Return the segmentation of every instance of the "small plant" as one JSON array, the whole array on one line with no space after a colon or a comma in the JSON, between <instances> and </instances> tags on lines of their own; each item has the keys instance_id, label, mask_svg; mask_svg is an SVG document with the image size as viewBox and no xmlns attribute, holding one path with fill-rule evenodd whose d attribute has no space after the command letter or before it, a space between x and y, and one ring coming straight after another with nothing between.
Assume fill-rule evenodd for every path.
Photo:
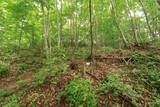
<instances>
[{"instance_id":1,"label":"small plant","mask_svg":"<svg viewBox=\"0 0 160 107\"><path fill-rule=\"evenodd\" d=\"M155 101L151 103L150 107L160 107L160 98L156 98L158 99L155 99Z\"/></svg>"},{"instance_id":2,"label":"small plant","mask_svg":"<svg viewBox=\"0 0 160 107\"><path fill-rule=\"evenodd\" d=\"M0 63L0 77L5 77L9 72L9 66L3 63Z\"/></svg>"},{"instance_id":3,"label":"small plant","mask_svg":"<svg viewBox=\"0 0 160 107\"><path fill-rule=\"evenodd\" d=\"M3 97L11 95L13 92L8 90L0 89L0 98Z\"/></svg>"},{"instance_id":4,"label":"small plant","mask_svg":"<svg viewBox=\"0 0 160 107\"><path fill-rule=\"evenodd\" d=\"M99 89L102 93L103 94L108 94L112 96L113 100L117 101L118 99L119 101L119 97L125 96L129 98L130 99L130 103L134 105L136 105L136 101L138 97L138 93L134 90L132 88L130 85L124 84L122 79L118 77L114 76L109 76L111 77L107 77L103 80L101 88Z\"/></svg>"},{"instance_id":5,"label":"small plant","mask_svg":"<svg viewBox=\"0 0 160 107\"><path fill-rule=\"evenodd\" d=\"M61 58L57 57L53 58L48 60L46 60L42 63L47 64L52 64L57 62L61 62L63 60Z\"/></svg>"},{"instance_id":6,"label":"small plant","mask_svg":"<svg viewBox=\"0 0 160 107\"><path fill-rule=\"evenodd\" d=\"M41 69L40 70L32 75L34 77L36 81L34 83L33 81L31 85L30 88L35 87L44 83L45 79L50 76L51 76L49 72L50 70L50 68L46 67Z\"/></svg>"},{"instance_id":7,"label":"small plant","mask_svg":"<svg viewBox=\"0 0 160 107\"><path fill-rule=\"evenodd\" d=\"M104 52L108 51L112 51L115 50L111 47L102 47L100 51Z\"/></svg>"},{"instance_id":8,"label":"small plant","mask_svg":"<svg viewBox=\"0 0 160 107\"><path fill-rule=\"evenodd\" d=\"M23 87L25 85L26 81L27 80L19 80L18 82L17 80L18 86L19 87Z\"/></svg>"},{"instance_id":9,"label":"small plant","mask_svg":"<svg viewBox=\"0 0 160 107\"><path fill-rule=\"evenodd\" d=\"M37 72L33 74L33 78L34 77L36 81L32 83L30 87L35 87L41 84L43 84L46 78L52 76L59 75L63 75L63 74L67 69L68 66L65 64L59 64L61 65L49 66L45 67L41 69Z\"/></svg>"},{"instance_id":10,"label":"small plant","mask_svg":"<svg viewBox=\"0 0 160 107\"><path fill-rule=\"evenodd\" d=\"M150 51L152 52L148 52L147 54L139 54L135 53L137 54L132 55L132 59L134 60L134 65L137 69L138 70L134 70L130 72L131 74L132 75L133 75L139 79L139 81L141 81L145 83L148 87L152 88L156 88L158 90L160 87L160 67L159 69L160 64L159 61L160 63L160 58L158 54L158 56L156 55L151 54L154 52Z\"/></svg>"},{"instance_id":11,"label":"small plant","mask_svg":"<svg viewBox=\"0 0 160 107\"><path fill-rule=\"evenodd\" d=\"M16 72L17 74L21 74L25 72L24 71L27 66L26 64L20 64L18 67L17 71Z\"/></svg>"},{"instance_id":12,"label":"small plant","mask_svg":"<svg viewBox=\"0 0 160 107\"><path fill-rule=\"evenodd\" d=\"M91 82L90 80L74 79L76 80L72 80L69 85L67 85L64 91L59 93L57 97L59 100L64 98L65 101L71 104L72 107L96 107L97 103L97 100L96 95L91 86Z\"/></svg>"},{"instance_id":13,"label":"small plant","mask_svg":"<svg viewBox=\"0 0 160 107\"><path fill-rule=\"evenodd\" d=\"M35 93L33 93L33 94L29 96L30 103L31 102L36 102L40 97L45 96L43 94Z\"/></svg>"},{"instance_id":14,"label":"small plant","mask_svg":"<svg viewBox=\"0 0 160 107\"><path fill-rule=\"evenodd\" d=\"M20 100L20 96L15 94L13 94L10 98L9 96L9 100L5 102L4 101L2 105L4 106L2 107L20 107L20 104L17 102Z\"/></svg>"},{"instance_id":15,"label":"small plant","mask_svg":"<svg viewBox=\"0 0 160 107\"><path fill-rule=\"evenodd\" d=\"M56 78L53 78L51 81L51 82L54 86L58 81L60 79Z\"/></svg>"},{"instance_id":16,"label":"small plant","mask_svg":"<svg viewBox=\"0 0 160 107\"><path fill-rule=\"evenodd\" d=\"M34 83L33 81L31 85L30 88L38 86L44 83L45 79L49 76L49 74L45 72L40 72L36 73L32 76L34 77L36 81Z\"/></svg>"}]
</instances>

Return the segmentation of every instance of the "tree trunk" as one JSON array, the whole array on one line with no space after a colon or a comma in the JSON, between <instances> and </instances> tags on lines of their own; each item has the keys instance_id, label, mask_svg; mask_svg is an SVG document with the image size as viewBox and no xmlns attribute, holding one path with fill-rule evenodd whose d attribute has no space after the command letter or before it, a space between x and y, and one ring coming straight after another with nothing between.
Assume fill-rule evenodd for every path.
<instances>
[{"instance_id":1,"label":"tree trunk","mask_svg":"<svg viewBox=\"0 0 160 107\"><path fill-rule=\"evenodd\" d=\"M89 56L91 61L93 61L93 37L92 26L93 28L92 23L92 0L89 0L89 12L90 16L89 14L90 18L90 56Z\"/></svg>"},{"instance_id":2,"label":"tree trunk","mask_svg":"<svg viewBox=\"0 0 160 107\"><path fill-rule=\"evenodd\" d=\"M61 8L59 11L58 6L58 1L56 0L56 18L57 22L58 36L58 46L61 47L62 43L61 39L62 41L62 0L61 0L60 4L61 2L61 7L59 8Z\"/></svg>"},{"instance_id":3,"label":"tree trunk","mask_svg":"<svg viewBox=\"0 0 160 107\"><path fill-rule=\"evenodd\" d=\"M122 30L121 29L116 17L117 17L115 6L114 7L113 1L111 1L112 11L115 22L115 23L120 34L123 40L123 42L125 46L125 47L129 47L129 44Z\"/></svg>"},{"instance_id":4,"label":"tree trunk","mask_svg":"<svg viewBox=\"0 0 160 107\"><path fill-rule=\"evenodd\" d=\"M44 7L42 0L41 3L41 8L43 16L43 32L44 44L44 48L47 60L49 57L49 52L48 39L48 34L49 30L48 32L47 20Z\"/></svg>"},{"instance_id":5,"label":"tree trunk","mask_svg":"<svg viewBox=\"0 0 160 107\"><path fill-rule=\"evenodd\" d=\"M139 2L143 10L145 17L148 28L151 36L154 37L155 37L155 35L151 28L150 24L149 23L149 19L146 11L142 1L140 0L139 1Z\"/></svg>"},{"instance_id":6,"label":"tree trunk","mask_svg":"<svg viewBox=\"0 0 160 107\"><path fill-rule=\"evenodd\" d=\"M127 0L126 0L127 12L130 19L133 33L136 44L137 45L139 45L139 41L136 30L136 24L134 23L136 23L134 19L131 14L130 10L131 10L129 5L129 1Z\"/></svg>"}]
</instances>

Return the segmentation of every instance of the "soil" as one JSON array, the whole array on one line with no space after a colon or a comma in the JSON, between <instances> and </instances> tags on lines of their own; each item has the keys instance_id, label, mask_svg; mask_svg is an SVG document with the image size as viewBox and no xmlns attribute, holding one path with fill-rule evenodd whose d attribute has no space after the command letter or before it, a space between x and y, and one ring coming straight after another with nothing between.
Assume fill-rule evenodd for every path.
<instances>
[{"instance_id":1,"label":"soil","mask_svg":"<svg viewBox=\"0 0 160 107\"><path fill-rule=\"evenodd\" d=\"M20 103L24 103L27 104L27 107L34 107L32 106L36 104L42 107L69 107L69 104L65 103L63 98L60 102L56 97L59 92L64 90L66 85L70 83L69 82L75 78L76 78L76 75L80 75L80 78L83 78L92 80L92 87L96 89L100 87L100 84L103 79L108 76L113 75L114 72L110 72L113 70L121 70L132 69L131 67L127 66L126 67L126 62L124 61L129 52L128 50L124 51L118 50L119 51L105 52L100 52L95 54L93 63L86 62L86 60L82 59L74 59L66 62L67 65L69 65L67 72L66 72L62 75L56 76L52 76L47 78L44 83L36 87L29 89L21 98ZM16 91L21 90L14 87L12 86L16 86L19 79L22 79L26 81L23 88L24 88L30 85L34 80L30 73L35 72L30 69L26 69L24 73L21 75L12 75L5 78L0 79L0 89ZM99 97L98 107L106 107L105 103L106 101L113 100L110 95L106 94ZM118 102L123 106L128 107L131 105L128 100L130 100L124 96L119 96L122 100L122 102ZM148 96L147 96L142 99L139 101L145 103L143 104L144 106L147 101L149 101ZM121 78L129 78L127 74L123 74L122 73ZM134 87L136 85L133 83L127 83L127 82L124 84L129 84ZM53 78L58 80L56 83L52 83ZM36 93L41 96L36 97ZM147 93L144 93L144 97L145 95ZM35 100L30 100L33 99Z\"/></svg>"}]
</instances>

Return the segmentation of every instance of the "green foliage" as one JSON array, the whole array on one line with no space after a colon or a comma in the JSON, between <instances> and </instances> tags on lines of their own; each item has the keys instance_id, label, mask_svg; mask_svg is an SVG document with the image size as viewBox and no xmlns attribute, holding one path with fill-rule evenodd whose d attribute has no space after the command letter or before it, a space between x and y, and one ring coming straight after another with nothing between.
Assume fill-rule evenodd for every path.
<instances>
[{"instance_id":1,"label":"green foliage","mask_svg":"<svg viewBox=\"0 0 160 107\"><path fill-rule=\"evenodd\" d=\"M103 47L99 50L103 52L109 51L113 51L114 49L111 47Z\"/></svg>"},{"instance_id":2,"label":"green foliage","mask_svg":"<svg viewBox=\"0 0 160 107\"><path fill-rule=\"evenodd\" d=\"M13 96L10 96L8 101L4 102L3 102L2 106L3 104L3 107L20 107L20 104L17 102L20 100L20 96L15 94L11 95Z\"/></svg>"},{"instance_id":3,"label":"green foliage","mask_svg":"<svg viewBox=\"0 0 160 107\"><path fill-rule=\"evenodd\" d=\"M17 69L16 73L19 74L25 73L24 72L24 71L27 66L26 64L20 64Z\"/></svg>"},{"instance_id":4,"label":"green foliage","mask_svg":"<svg viewBox=\"0 0 160 107\"><path fill-rule=\"evenodd\" d=\"M148 51L150 52L142 53L136 53L131 55L133 62L134 64L135 62L135 67L139 68L140 69L146 69L144 68L149 69L158 69L158 68L160 65L160 56L158 55L153 55L156 54L155 51Z\"/></svg>"},{"instance_id":5,"label":"green foliage","mask_svg":"<svg viewBox=\"0 0 160 107\"><path fill-rule=\"evenodd\" d=\"M82 58L86 57L88 52L86 51L89 51L84 48L81 48L77 50L76 49L75 53L71 54L69 52L69 55L73 55L70 57L77 58Z\"/></svg>"},{"instance_id":6,"label":"green foliage","mask_svg":"<svg viewBox=\"0 0 160 107\"><path fill-rule=\"evenodd\" d=\"M3 97L11 95L13 92L8 90L0 89L0 98Z\"/></svg>"},{"instance_id":7,"label":"green foliage","mask_svg":"<svg viewBox=\"0 0 160 107\"><path fill-rule=\"evenodd\" d=\"M18 82L17 80L18 87L21 87L25 85L26 81L27 80L19 80Z\"/></svg>"},{"instance_id":8,"label":"green foliage","mask_svg":"<svg viewBox=\"0 0 160 107\"><path fill-rule=\"evenodd\" d=\"M92 87L91 86L91 82L88 80L78 79L74 79L76 80L73 80L66 86L64 91L59 93L57 97L59 100L65 98L64 100L69 103L72 105L70 106L77 107L96 107L97 103L97 98L95 92L94 92Z\"/></svg>"},{"instance_id":9,"label":"green foliage","mask_svg":"<svg viewBox=\"0 0 160 107\"><path fill-rule=\"evenodd\" d=\"M159 88L160 84L160 80L159 76L160 78L159 70L153 70L146 69L142 70L138 70L130 71L131 75L133 75L138 78L140 82L144 82L145 84L151 88L154 88L159 89L160 87Z\"/></svg>"},{"instance_id":10,"label":"green foliage","mask_svg":"<svg viewBox=\"0 0 160 107\"><path fill-rule=\"evenodd\" d=\"M15 59L17 56L16 52L15 54L14 51L6 52L5 51L1 53L2 55L0 58L1 59L3 60L1 61L11 60ZM4 63L2 62L0 62L0 63Z\"/></svg>"},{"instance_id":11,"label":"green foliage","mask_svg":"<svg viewBox=\"0 0 160 107\"><path fill-rule=\"evenodd\" d=\"M155 90L156 90L155 96L152 91L152 94L154 95L151 95L156 97L152 98L156 100L152 103L151 102L151 107L156 107L160 106L159 100L160 98L158 95L160 94L160 67L159 69L160 63L160 56L154 51L149 51L146 53L137 53L132 55L132 58L134 62L133 66L134 65L137 69L133 70L129 72L131 76L134 76L134 79L138 80L140 83L144 83L147 86L153 90L151 91Z\"/></svg>"},{"instance_id":12,"label":"green foliage","mask_svg":"<svg viewBox=\"0 0 160 107\"><path fill-rule=\"evenodd\" d=\"M9 72L9 65L5 64L2 62L0 62L0 77L2 77L6 76Z\"/></svg>"},{"instance_id":13,"label":"green foliage","mask_svg":"<svg viewBox=\"0 0 160 107\"><path fill-rule=\"evenodd\" d=\"M132 88L131 86L123 83L123 79L120 78L116 76L111 76L107 77L103 80L101 88L98 90L102 91L102 94L109 94L113 97L111 98L116 101L119 100L120 95L121 96L125 96L129 98L131 103L135 105L136 105L136 101L138 97L139 96L137 92L133 89Z\"/></svg>"},{"instance_id":14,"label":"green foliage","mask_svg":"<svg viewBox=\"0 0 160 107\"><path fill-rule=\"evenodd\" d=\"M67 69L68 66L65 64L59 64L61 65L57 65L53 66L53 65L46 66L38 71L32 75L35 79L36 81L32 83L30 87L35 87L41 84L43 84L46 78L52 76L59 75L63 75L63 74Z\"/></svg>"},{"instance_id":15,"label":"green foliage","mask_svg":"<svg viewBox=\"0 0 160 107\"><path fill-rule=\"evenodd\" d=\"M30 87L30 88L35 87L44 83L45 80L49 75L50 77L49 73L44 71L43 73L43 71L39 71L39 72L33 74L34 79L35 77L35 82L32 82L31 86Z\"/></svg>"},{"instance_id":16,"label":"green foliage","mask_svg":"<svg viewBox=\"0 0 160 107\"><path fill-rule=\"evenodd\" d=\"M155 100L155 101L151 103L150 107L159 107L160 105L160 97L156 99Z\"/></svg>"},{"instance_id":17,"label":"green foliage","mask_svg":"<svg viewBox=\"0 0 160 107\"><path fill-rule=\"evenodd\" d=\"M49 59L44 61L43 63L46 64L52 64L57 62L61 62L62 60L62 59L58 57L53 57L55 58L51 58Z\"/></svg>"},{"instance_id":18,"label":"green foliage","mask_svg":"<svg viewBox=\"0 0 160 107\"><path fill-rule=\"evenodd\" d=\"M51 81L51 82L54 86L58 81L60 79L56 78L53 78Z\"/></svg>"},{"instance_id":19,"label":"green foliage","mask_svg":"<svg viewBox=\"0 0 160 107\"><path fill-rule=\"evenodd\" d=\"M28 98L30 102L34 102L33 103L37 101L40 97L45 96L42 94L36 93L32 93Z\"/></svg>"},{"instance_id":20,"label":"green foliage","mask_svg":"<svg viewBox=\"0 0 160 107\"><path fill-rule=\"evenodd\" d=\"M138 77L140 81L142 81L147 85L152 88L156 88L159 89L160 87L160 67L159 69L160 63L160 56L158 55L154 55L153 51L150 52L146 54L133 54L132 57L133 55L132 59L134 60L134 65L138 70L131 71L130 73L135 75L135 77Z\"/></svg>"},{"instance_id":21,"label":"green foliage","mask_svg":"<svg viewBox=\"0 0 160 107\"><path fill-rule=\"evenodd\" d=\"M62 59L66 57L65 52L66 51L65 48L61 48L57 46L54 46L53 49L54 50L53 53L54 56L59 57Z\"/></svg>"}]
</instances>

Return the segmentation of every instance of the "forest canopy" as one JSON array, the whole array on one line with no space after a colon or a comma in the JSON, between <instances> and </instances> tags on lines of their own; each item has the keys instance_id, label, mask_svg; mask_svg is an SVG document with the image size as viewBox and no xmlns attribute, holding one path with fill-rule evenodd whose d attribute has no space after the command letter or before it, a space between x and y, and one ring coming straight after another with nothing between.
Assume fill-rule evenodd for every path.
<instances>
[{"instance_id":1,"label":"forest canopy","mask_svg":"<svg viewBox=\"0 0 160 107\"><path fill-rule=\"evenodd\" d=\"M43 49L48 48L47 50L55 46L73 46L77 47L86 46L90 44L90 21L89 4L88 0L26 0L0 0L0 10L1 14L0 21L1 19L0 26L1 44L0 48L16 49L27 48L39 48ZM160 30L159 17L160 19L159 8L159 1L153 0L97 0L92 0L91 9L91 22L93 33L93 42L95 46L110 46L115 48L124 47L124 45L138 44L149 41L155 40L159 37L160 33L159 28Z\"/></svg>"}]
</instances>

